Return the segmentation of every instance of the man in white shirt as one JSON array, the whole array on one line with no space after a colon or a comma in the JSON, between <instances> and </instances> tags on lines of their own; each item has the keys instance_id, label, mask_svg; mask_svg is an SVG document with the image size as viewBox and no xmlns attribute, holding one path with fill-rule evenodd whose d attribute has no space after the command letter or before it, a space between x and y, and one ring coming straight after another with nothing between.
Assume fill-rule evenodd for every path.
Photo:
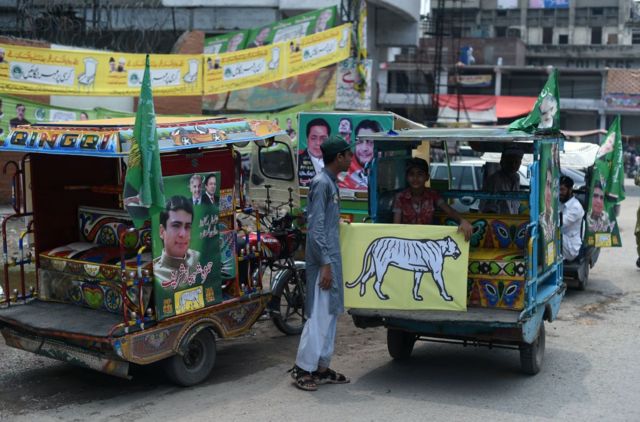
<instances>
[{"instance_id":1,"label":"man in white shirt","mask_svg":"<svg viewBox=\"0 0 640 422\"><path fill-rule=\"evenodd\" d=\"M582 222L585 212L580 202L574 196L572 191L574 183L570 177L562 176L560 180L560 196L562 219L562 246L563 258L568 261L575 259L578 255L582 244L582 237L581 228Z\"/></svg>"}]
</instances>

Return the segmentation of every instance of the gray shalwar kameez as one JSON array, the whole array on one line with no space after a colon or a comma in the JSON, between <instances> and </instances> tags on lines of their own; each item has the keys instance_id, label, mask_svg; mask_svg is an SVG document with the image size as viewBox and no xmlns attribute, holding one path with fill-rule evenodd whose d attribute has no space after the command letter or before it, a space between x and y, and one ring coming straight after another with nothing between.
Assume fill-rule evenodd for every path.
<instances>
[{"instance_id":1,"label":"gray shalwar kameez","mask_svg":"<svg viewBox=\"0 0 640 422\"><path fill-rule=\"evenodd\" d=\"M307 295L306 308L307 319L300 341L296 362L299 367L310 372L317 370L318 366L329 367L335 341L337 318L344 310L344 302L342 284L342 266L339 241L340 199L336 176L325 168L311 182L308 197L307 213L308 226L305 255L306 263ZM320 268L330 263L332 274L332 284L330 289L324 290L319 287Z\"/></svg>"}]
</instances>

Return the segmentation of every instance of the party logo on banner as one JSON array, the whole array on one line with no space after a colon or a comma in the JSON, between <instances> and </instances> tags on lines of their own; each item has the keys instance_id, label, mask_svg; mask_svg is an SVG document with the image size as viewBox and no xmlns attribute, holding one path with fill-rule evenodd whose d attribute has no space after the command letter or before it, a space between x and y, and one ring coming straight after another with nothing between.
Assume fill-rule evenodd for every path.
<instances>
[{"instance_id":1,"label":"party logo on banner","mask_svg":"<svg viewBox=\"0 0 640 422\"><path fill-rule=\"evenodd\" d=\"M284 62L281 58L281 48L277 46L268 46L219 55L205 55L205 94L211 94L241 89L270 82L284 78Z\"/></svg>"},{"instance_id":2,"label":"party logo on banner","mask_svg":"<svg viewBox=\"0 0 640 422\"><path fill-rule=\"evenodd\" d=\"M4 49L5 54L0 66L0 82L4 93L23 94L27 93L43 95L53 94L76 95L102 95L106 96L139 95L145 64L145 55L102 52L97 51L55 50L2 44L0 48ZM200 95L202 91L202 55L179 55L151 55L151 84L156 95Z\"/></svg>"},{"instance_id":3,"label":"party logo on banner","mask_svg":"<svg viewBox=\"0 0 640 422\"><path fill-rule=\"evenodd\" d=\"M455 227L421 225L363 224L343 224L340 228L340 239L343 269L345 308L356 308L411 310L466 310L467 294L467 274L469 245Z\"/></svg>"},{"instance_id":4,"label":"party logo on banner","mask_svg":"<svg viewBox=\"0 0 640 422\"><path fill-rule=\"evenodd\" d=\"M346 24L326 31L314 34L300 39L296 41L291 41L288 50L288 59L287 74L290 76L308 72L316 68L326 66L349 58L350 47L351 25Z\"/></svg>"}]
</instances>

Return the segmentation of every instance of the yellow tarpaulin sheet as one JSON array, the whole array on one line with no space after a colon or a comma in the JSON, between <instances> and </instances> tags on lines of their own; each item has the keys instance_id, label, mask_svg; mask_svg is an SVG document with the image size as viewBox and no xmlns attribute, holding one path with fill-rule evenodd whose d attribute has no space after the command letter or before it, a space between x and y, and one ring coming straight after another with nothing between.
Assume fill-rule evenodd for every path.
<instances>
[{"instance_id":1,"label":"yellow tarpaulin sheet","mask_svg":"<svg viewBox=\"0 0 640 422\"><path fill-rule=\"evenodd\" d=\"M466 310L467 294L467 274L469 245L455 227L419 225L359 224L341 224L340 239L343 267L345 307L352 308L414 310Z\"/></svg>"}]
</instances>

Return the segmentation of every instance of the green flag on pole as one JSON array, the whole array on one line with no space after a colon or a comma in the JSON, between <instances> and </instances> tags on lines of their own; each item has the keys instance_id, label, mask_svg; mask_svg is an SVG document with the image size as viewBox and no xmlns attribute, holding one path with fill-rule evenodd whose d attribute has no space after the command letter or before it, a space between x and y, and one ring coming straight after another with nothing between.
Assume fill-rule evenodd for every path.
<instances>
[{"instance_id":1,"label":"green flag on pole","mask_svg":"<svg viewBox=\"0 0 640 422\"><path fill-rule=\"evenodd\" d=\"M618 115L609 128L606 136L601 144L597 154L590 186L590 194L587 216L587 243L599 247L622 246L616 218L615 205L621 202L625 197L623 186L624 181L623 164L623 157L620 122L620 118Z\"/></svg>"},{"instance_id":2,"label":"green flag on pole","mask_svg":"<svg viewBox=\"0 0 640 422\"><path fill-rule=\"evenodd\" d=\"M558 132L560 122L559 91L557 81L557 69L553 69L532 110L528 115L513 122L509 126L509 131L523 131L528 133L543 132Z\"/></svg>"},{"instance_id":3,"label":"green flag on pole","mask_svg":"<svg viewBox=\"0 0 640 422\"><path fill-rule=\"evenodd\" d=\"M147 57L136 116L131 148L129 152L127 169L124 188L124 204L127 211L132 218L135 226L140 229L146 220L163 209L165 205L165 201L156 127L156 121L151 86L149 54Z\"/></svg>"}]
</instances>

